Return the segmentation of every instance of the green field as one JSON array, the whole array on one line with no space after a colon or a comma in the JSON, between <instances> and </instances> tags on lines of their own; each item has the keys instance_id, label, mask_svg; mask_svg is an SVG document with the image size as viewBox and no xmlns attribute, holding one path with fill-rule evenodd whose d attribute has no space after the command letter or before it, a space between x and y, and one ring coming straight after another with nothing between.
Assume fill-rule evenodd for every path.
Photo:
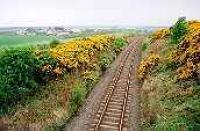
<instances>
[{"instance_id":1,"label":"green field","mask_svg":"<svg viewBox=\"0 0 200 131\"><path fill-rule=\"evenodd\" d=\"M74 33L70 34L67 36L63 37L59 37L59 38L55 36L48 36L44 34L28 35L18 35L13 32L0 32L0 48L8 47L33 45L49 44L52 41L56 39L63 40L65 40L71 38L85 37L96 34L111 34L117 36L122 36L130 34L134 35L135 34L139 33L141 32L134 29L113 29L109 31L104 30L106 31L95 32L94 30L86 30L78 33Z\"/></svg>"},{"instance_id":2,"label":"green field","mask_svg":"<svg viewBox=\"0 0 200 131\"><path fill-rule=\"evenodd\" d=\"M0 33L0 47L8 47L19 46L34 45L43 44L47 44L53 40L57 38L56 37L43 35L42 34L40 35L33 35L27 36L17 35L13 33Z\"/></svg>"}]
</instances>

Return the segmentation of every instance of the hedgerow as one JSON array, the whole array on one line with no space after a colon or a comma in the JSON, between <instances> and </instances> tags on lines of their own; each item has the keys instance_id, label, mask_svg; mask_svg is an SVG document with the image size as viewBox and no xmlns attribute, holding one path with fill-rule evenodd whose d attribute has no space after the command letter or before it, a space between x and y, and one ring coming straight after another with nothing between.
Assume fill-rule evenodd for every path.
<instances>
[{"instance_id":1,"label":"hedgerow","mask_svg":"<svg viewBox=\"0 0 200 131\"><path fill-rule=\"evenodd\" d=\"M81 73L84 72L99 72L99 74L107 68L109 64L113 61L116 56L115 51L120 52L126 44L126 41L123 39L117 39L112 36L101 35L77 39L61 43L63 44L58 44L58 42L52 42L51 47L43 48L18 48L6 49L0 52L0 103L0 107L1 113L8 113L8 108L13 106L20 102L20 103L39 92L44 85L51 80L56 80L65 73L73 73L73 71ZM87 87L91 88L91 84L94 81L88 78L86 82ZM112 47L114 43L115 47ZM98 68L103 70L97 70Z\"/></svg>"},{"instance_id":2,"label":"hedgerow","mask_svg":"<svg viewBox=\"0 0 200 131\"><path fill-rule=\"evenodd\" d=\"M31 49L7 49L9 50L4 50L0 57L0 93L1 91L0 98L0 104L5 106L10 105L16 102L24 97L28 94L33 93L31 92L37 90L38 86L36 79L35 73L38 67L39 68L41 64L41 62L36 57Z\"/></svg>"},{"instance_id":3,"label":"hedgerow","mask_svg":"<svg viewBox=\"0 0 200 131\"><path fill-rule=\"evenodd\" d=\"M7 107L14 105L20 101L27 98L28 96L33 95L38 91L40 90L40 85L46 82L47 79L54 73L49 70L44 70L44 66L48 65L54 68L56 67L56 60L46 55L37 56L34 50L35 49L27 48L13 48L11 49L6 49L1 52L0 59L0 103L0 107L1 113L5 113L8 111Z\"/></svg>"}]
</instances>

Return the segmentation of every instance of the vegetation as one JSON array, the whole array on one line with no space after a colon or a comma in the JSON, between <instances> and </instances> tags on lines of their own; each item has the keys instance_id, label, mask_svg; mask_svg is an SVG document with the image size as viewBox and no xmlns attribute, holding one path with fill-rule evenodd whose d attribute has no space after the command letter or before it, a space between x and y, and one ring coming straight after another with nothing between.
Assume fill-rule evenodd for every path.
<instances>
[{"instance_id":1,"label":"vegetation","mask_svg":"<svg viewBox=\"0 0 200 131\"><path fill-rule=\"evenodd\" d=\"M101 53L99 57L99 62L101 70L104 71L107 69L113 60L114 58L114 53L111 54L110 52L109 54L105 52L103 53Z\"/></svg>"},{"instance_id":2,"label":"vegetation","mask_svg":"<svg viewBox=\"0 0 200 131\"><path fill-rule=\"evenodd\" d=\"M124 46L126 46L128 42L124 39L122 38L118 38L113 42L113 46L116 53L118 53L122 50Z\"/></svg>"},{"instance_id":3,"label":"vegetation","mask_svg":"<svg viewBox=\"0 0 200 131\"><path fill-rule=\"evenodd\" d=\"M83 86L85 85L77 85L77 86L73 88L71 92L70 103L69 113L72 115L73 115L77 112L78 108L82 105L85 99L87 92L86 87Z\"/></svg>"},{"instance_id":4,"label":"vegetation","mask_svg":"<svg viewBox=\"0 0 200 131\"><path fill-rule=\"evenodd\" d=\"M34 123L40 125L48 130L57 130L71 117L76 114L76 113L85 100L87 95L98 81L102 73L106 70L116 57L117 55L127 44L126 39L107 35L98 35L89 37L73 39L62 43L56 41L52 41L49 46L43 46L31 48L19 48L3 49L0 55L0 74L1 72L0 81L1 86L0 88L1 92L0 97L1 116L6 118L6 122L12 125L16 125L20 124L24 125Z\"/></svg>"},{"instance_id":5,"label":"vegetation","mask_svg":"<svg viewBox=\"0 0 200 131\"><path fill-rule=\"evenodd\" d=\"M166 28L161 28L163 29L158 29L152 33L151 37L152 41L159 39L161 39L169 36L170 34L170 29Z\"/></svg>"},{"instance_id":6,"label":"vegetation","mask_svg":"<svg viewBox=\"0 0 200 131\"><path fill-rule=\"evenodd\" d=\"M52 71L48 70L45 69L47 65L53 69L56 67L55 62L57 61L47 55L37 56L35 52L34 54L34 49L28 48L14 48L12 49L8 49L4 50L1 52L0 61L0 71L1 75L0 78L0 82L1 86L0 87L1 93L0 95L1 113L8 111L6 107L11 106L21 100L27 98L27 96L34 95L35 93L36 92L40 90L40 84L42 84L46 82L49 78L56 74Z\"/></svg>"},{"instance_id":7,"label":"vegetation","mask_svg":"<svg viewBox=\"0 0 200 131\"><path fill-rule=\"evenodd\" d=\"M173 27L171 29L171 42L174 44L179 44L182 40L187 32L187 25L186 18L184 17L180 17Z\"/></svg>"},{"instance_id":8,"label":"vegetation","mask_svg":"<svg viewBox=\"0 0 200 131\"><path fill-rule=\"evenodd\" d=\"M199 80L199 64L200 66L199 55L200 55L199 52L200 52L199 48L199 44L200 34L199 29L195 25L198 25L198 24L194 22L190 22L189 25L189 31L187 35L184 39L180 44L180 46L176 52L174 53L173 57L174 63L175 61L178 66L179 64L179 68L177 70L178 79L185 80L192 78L193 79ZM192 24L196 24L194 25Z\"/></svg>"},{"instance_id":9,"label":"vegetation","mask_svg":"<svg viewBox=\"0 0 200 131\"><path fill-rule=\"evenodd\" d=\"M18 100L23 98L28 94L32 93L33 91L37 90L38 86L36 80L36 75L35 73L37 69L40 65L41 64L39 60L35 57L34 53L29 49L27 50L22 50L13 49L9 50L5 50L1 55L0 60L0 74L1 72L0 81L1 86L0 91L1 92L0 99L0 104L4 106L1 106L1 110L5 109L5 108L8 104L12 104L16 102Z\"/></svg>"},{"instance_id":10,"label":"vegetation","mask_svg":"<svg viewBox=\"0 0 200 131\"><path fill-rule=\"evenodd\" d=\"M200 60L198 56L199 56L199 47L198 49L199 42L200 22L196 21L187 21L181 18L170 30L170 35L162 35L165 37L151 37L153 42L149 42L148 49L143 52L143 59L139 68L138 72L139 78L143 80L142 93L142 110L143 118L142 118L144 130L150 130L159 131L164 130L175 131L179 130L190 131L197 131L200 127L200 119L199 115L200 111L199 102L200 104L199 93L199 70L198 65ZM160 57L159 61L153 60L149 58L153 54ZM160 50L155 50L155 48L151 48L155 46L160 46ZM168 44L172 42L174 44ZM152 58L158 58L157 56Z\"/></svg>"},{"instance_id":11,"label":"vegetation","mask_svg":"<svg viewBox=\"0 0 200 131\"><path fill-rule=\"evenodd\" d=\"M53 48L57 46L59 43L60 45L60 41L55 39L56 40L51 41L50 43L50 47Z\"/></svg>"},{"instance_id":12,"label":"vegetation","mask_svg":"<svg viewBox=\"0 0 200 131\"><path fill-rule=\"evenodd\" d=\"M147 42L143 42L141 48L142 51L146 51L148 48L148 43Z\"/></svg>"},{"instance_id":13,"label":"vegetation","mask_svg":"<svg viewBox=\"0 0 200 131\"><path fill-rule=\"evenodd\" d=\"M24 36L22 35L17 35L14 33L0 33L0 45L1 49L3 47L13 47L20 46L35 45L39 44L39 45L43 44L47 44L56 38L52 37L54 36L39 35L41 34L37 35Z\"/></svg>"},{"instance_id":14,"label":"vegetation","mask_svg":"<svg viewBox=\"0 0 200 131\"><path fill-rule=\"evenodd\" d=\"M60 63L70 69L87 68L93 68L94 66L93 64L96 62L95 56L103 51L108 50L109 46L111 46L110 42L111 43L113 42L114 38L106 36L93 36L95 37L91 37L80 39L69 41L65 44L63 44L56 46L57 47L50 50L51 54L54 58L58 59Z\"/></svg>"},{"instance_id":15,"label":"vegetation","mask_svg":"<svg viewBox=\"0 0 200 131\"><path fill-rule=\"evenodd\" d=\"M147 58L141 62L141 63L138 70L138 74L139 74L138 76L140 80L144 80L149 75L153 69L153 67L154 69L156 65L157 66L160 59L160 57L156 54L153 53L149 55L148 58Z\"/></svg>"}]
</instances>

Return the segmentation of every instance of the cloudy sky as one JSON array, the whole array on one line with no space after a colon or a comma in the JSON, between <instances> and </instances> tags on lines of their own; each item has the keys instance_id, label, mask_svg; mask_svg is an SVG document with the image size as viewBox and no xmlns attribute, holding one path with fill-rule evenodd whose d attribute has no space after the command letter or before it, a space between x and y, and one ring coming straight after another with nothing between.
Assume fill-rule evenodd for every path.
<instances>
[{"instance_id":1,"label":"cloudy sky","mask_svg":"<svg viewBox=\"0 0 200 131\"><path fill-rule=\"evenodd\" d=\"M169 25L173 23L177 18L181 16L185 16L189 19L200 19L200 0L0 0L0 27L9 26L42 26L65 25L123 25L144 26L148 25L152 26Z\"/></svg>"}]
</instances>

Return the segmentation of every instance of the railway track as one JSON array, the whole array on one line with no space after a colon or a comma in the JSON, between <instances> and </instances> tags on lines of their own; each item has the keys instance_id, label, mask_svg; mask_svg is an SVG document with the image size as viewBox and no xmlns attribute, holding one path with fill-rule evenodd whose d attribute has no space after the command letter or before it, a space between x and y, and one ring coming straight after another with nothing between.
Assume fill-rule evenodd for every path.
<instances>
[{"instance_id":1,"label":"railway track","mask_svg":"<svg viewBox=\"0 0 200 131\"><path fill-rule=\"evenodd\" d=\"M133 44L128 48L127 52L121 61L119 66L116 70L115 74L112 80L108 85L106 89L105 93L102 98L100 103L99 108L93 119L92 123L89 126L88 131L127 131L128 129L128 122L129 112L130 114L129 106L131 94L129 94L129 89L131 73L133 69L133 61L135 53L134 52L134 44ZM132 43L141 42L138 40L134 40L136 41Z\"/></svg>"}]
</instances>

